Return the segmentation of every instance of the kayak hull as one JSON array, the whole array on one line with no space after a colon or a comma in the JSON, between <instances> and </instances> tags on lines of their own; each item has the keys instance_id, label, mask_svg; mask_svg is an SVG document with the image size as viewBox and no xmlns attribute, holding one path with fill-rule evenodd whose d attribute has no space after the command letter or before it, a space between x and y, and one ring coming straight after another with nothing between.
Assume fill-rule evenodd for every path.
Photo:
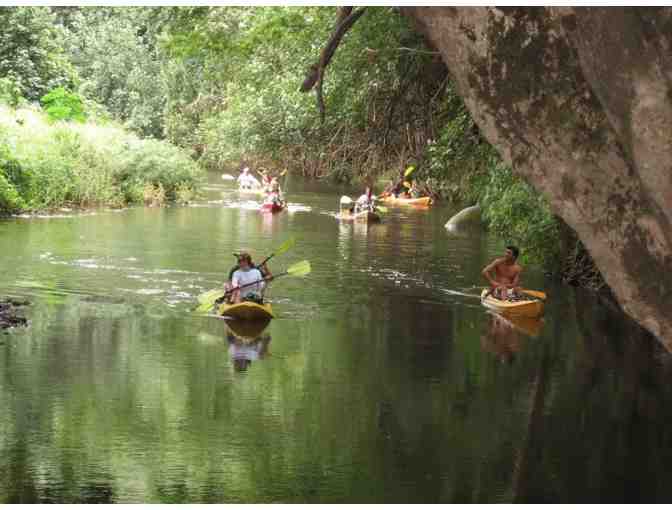
<instances>
[{"instance_id":1,"label":"kayak hull","mask_svg":"<svg viewBox=\"0 0 672 510\"><path fill-rule=\"evenodd\" d=\"M262 334L270 322L270 319L254 320L237 320L225 320L226 324L231 333L238 338L245 341L254 341Z\"/></svg>"},{"instance_id":2,"label":"kayak hull","mask_svg":"<svg viewBox=\"0 0 672 510\"><path fill-rule=\"evenodd\" d=\"M224 316L240 320L253 321L268 321L274 317L272 310L271 305L267 303L262 305L251 302L243 302L235 304L221 304L218 309L218 314Z\"/></svg>"},{"instance_id":3,"label":"kayak hull","mask_svg":"<svg viewBox=\"0 0 672 510\"><path fill-rule=\"evenodd\" d=\"M276 203L269 203L267 204L263 204L260 209L262 213L273 213L273 214L281 212L284 208L285 207Z\"/></svg>"},{"instance_id":4,"label":"kayak hull","mask_svg":"<svg viewBox=\"0 0 672 510\"><path fill-rule=\"evenodd\" d=\"M523 290L524 293L538 299L511 302L498 299L491 295L487 295L490 289L484 289L481 294L481 301L484 306L505 316L527 318L536 318L543 315L544 307L544 302L546 295L542 292L527 290Z\"/></svg>"},{"instance_id":5,"label":"kayak hull","mask_svg":"<svg viewBox=\"0 0 672 510\"><path fill-rule=\"evenodd\" d=\"M432 205L433 201L431 197L412 198L399 198L389 195L389 196L382 198L381 201L388 204L397 205L420 206L427 206Z\"/></svg>"},{"instance_id":6,"label":"kayak hull","mask_svg":"<svg viewBox=\"0 0 672 510\"><path fill-rule=\"evenodd\" d=\"M339 219L343 221L349 221L371 223L375 223L380 222L380 217L377 213L368 211L362 211L358 213L353 214L346 210L341 212L338 216Z\"/></svg>"}]
</instances>

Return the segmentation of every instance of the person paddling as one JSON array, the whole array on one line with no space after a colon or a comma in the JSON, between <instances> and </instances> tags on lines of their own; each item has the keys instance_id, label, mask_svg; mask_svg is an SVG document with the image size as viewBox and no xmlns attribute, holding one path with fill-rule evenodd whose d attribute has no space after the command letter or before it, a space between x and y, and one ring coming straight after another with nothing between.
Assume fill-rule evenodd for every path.
<instances>
[{"instance_id":1,"label":"person paddling","mask_svg":"<svg viewBox=\"0 0 672 510\"><path fill-rule=\"evenodd\" d=\"M246 252L234 253L238 263L230 269L227 280L224 285L224 288L227 293L223 298L218 299L215 303L216 306L225 301L229 303L237 303L247 300L263 304L263 292L265 288L264 282L241 289L238 291L228 292L235 287L271 277L273 276L266 263L258 267L253 264L250 254ZM240 283L243 279L245 283Z\"/></svg>"},{"instance_id":2,"label":"person paddling","mask_svg":"<svg viewBox=\"0 0 672 510\"><path fill-rule=\"evenodd\" d=\"M232 293L232 303L238 303L245 301L251 301L259 304L263 304L263 295L266 285L265 281L259 281L272 276L267 267L264 272L252 264L251 256L246 252L238 254L238 261L239 269L233 272L231 280L231 288L234 289Z\"/></svg>"},{"instance_id":3,"label":"person paddling","mask_svg":"<svg viewBox=\"0 0 672 510\"><path fill-rule=\"evenodd\" d=\"M489 282L491 286L491 292L496 298L504 300L512 299L520 294L520 276L522 272L522 267L516 262L519 255L519 249L513 245L508 245L506 249L504 257L498 258L493 261L482 270L482 274ZM494 270L494 279L491 274Z\"/></svg>"},{"instance_id":4,"label":"person paddling","mask_svg":"<svg viewBox=\"0 0 672 510\"><path fill-rule=\"evenodd\" d=\"M261 186L259 182L250 172L248 167L244 167L242 172L237 179L238 184L240 189L257 189Z\"/></svg>"},{"instance_id":5,"label":"person paddling","mask_svg":"<svg viewBox=\"0 0 672 510\"><path fill-rule=\"evenodd\" d=\"M365 192L356 200L354 208L354 212L356 213L367 210L373 212L374 206L374 202L373 202L375 198L372 194L371 187L367 186Z\"/></svg>"},{"instance_id":6,"label":"person paddling","mask_svg":"<svg viewBox=\"0 0 672 510\"><path fill-rule=\"evenodd\" d=\"M279 206L284 206L284 202L282 198L282 194L278 180L274 177L270 182L270 190L266 198L265 203L275 204Z\"/></svg>"}]
</instances>

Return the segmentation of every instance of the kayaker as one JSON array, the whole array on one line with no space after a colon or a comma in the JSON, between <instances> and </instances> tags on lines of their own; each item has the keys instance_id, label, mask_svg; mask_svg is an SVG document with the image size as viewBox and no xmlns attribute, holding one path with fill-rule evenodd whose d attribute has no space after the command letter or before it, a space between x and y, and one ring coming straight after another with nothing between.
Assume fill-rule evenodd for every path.
<instances>
[{"instance_id":1,"label":"kayaker","mask_svg":"<svg viewBox=\"0 0 672 510\"><path fill-rule=\"evenodd\" d=\"M374 207L373 201L375 197L372 194L371 187L367 187L365 192L359 197L355 203L355 213L360 212L366 210L373 211Z\"/></svg>"},{"instance_id":2,"label":"kayaker","mask_svg":"<svg viewBox=\"0 0 672 510\"><path fill-rule=\"evenodd\" d=\"M239 268L231 274L231 288L234 289L232 293L232 303L238 303L245 301L251 301L259 304L263 304L263 295L266 284L263 280L272 276L266 267L265 269L266 277L262 271L253 264L251 257L248 253L244 252L238 254L238 264ZM245 287L239 289L236 287Z\"/></svg>"},{"instance_id":3,"label":"kayaker","mask_svg":"<svg viewBox=\"0 0 672 510\"><path fill-rule=\"evenodd\" d=\"M413 181L412 180L410 189L408 189L408 194L410 198L420 198L421 194L421 193L417 186L417 181Z\"/></svg>"},{"instance_id":4,"label":"kayaker","mask_svg":"<svg viewBox=\"0 0 672 510\"><path fill-rule=\"evenodd\" d=\"M226 295L215 302L215 306L217 306L223 302L232 303L239 302L241 301L234 301L236 293L228 291L237 286L233 282L233 277L237 271L241 270L241 260L244 258L249 261L249 265L261 273L261 278L256 278L259 279L272 277L272 273L265 262L262 266L257 266L252 263L251 257L247 252L233 253L237 260L237 264L230 269L227 280L224 285ZM251 286L245 289L240 289L244 292L248 289L256 287L255 286Z\"/></svg>"},{"instance_id":5,"label":"kayaker","mask_svg":"<svg viewBox=\"0 0 672 510\"><path fill-rule=\"evenodd\" d=\"M264 204L272 204L283 208L285 204L282 195L277 178L272 178L270 187L264 200Z\"/></svg>"},{"instance_id":6,"label":"kayaker","mask_svg":"<svg viewBox=\"0 0 672 510\"><path fill-rule=\"evenodd\" d=\"M256 189L260 187L259 181L253 176L250 174L249 167L245 167L237 179L238 185L240 189Z\"/></svg>"},{"instance_id":7,"label":"kayaker","mask_svg":"<svg viewBox=\"0 0 672 510\"><path fill-rule=\"evenodd\" d=\"M262 178L261 182L262 184L263 190L268 193L272 191L272 178L267 172L263 171L258 172L261 174Z\"/></svg>"},{"instance_id":8,"label":"kayaker","mask_svg":"<svg viewBox=\"0 0 672 510\"><path fill-rule=\"evenodd\" d=\"M493 296L499 299L506 300L514 298L520 293L520 276L522 272L522 267L516 262L519 255L519 249L513 245L506 246L505 256L496 259L483 269L482 274L489 282L491 286L491 292ZM494 277L490 274L494 271Z\"/></svg>"}]
</instances>

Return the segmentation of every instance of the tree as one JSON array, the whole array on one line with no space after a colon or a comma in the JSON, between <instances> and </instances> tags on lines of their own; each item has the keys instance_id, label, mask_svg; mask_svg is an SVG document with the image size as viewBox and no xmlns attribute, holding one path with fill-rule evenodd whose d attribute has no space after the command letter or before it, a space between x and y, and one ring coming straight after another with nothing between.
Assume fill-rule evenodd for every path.
<instances>
[{"instance_id":1,"label":"tree","mask_svg":"<svg viewBox=\"0 0 672 510\"><path fill-rule=\"evenodd\" d=\"M0 76L12 79L19 87L23 96L30 100L36 100L53 88L61 86L72 87L77 81L76 73L63 51L63 32L55 23L55 18L48 8L40 7L0 7Z\"/></svg>"}]
</instances>

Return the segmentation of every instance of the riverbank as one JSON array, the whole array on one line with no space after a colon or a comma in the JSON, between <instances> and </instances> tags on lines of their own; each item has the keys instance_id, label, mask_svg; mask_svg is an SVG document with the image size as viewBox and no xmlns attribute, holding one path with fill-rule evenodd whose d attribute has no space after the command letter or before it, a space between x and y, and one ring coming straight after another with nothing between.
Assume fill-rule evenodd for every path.
<instances>
[{"instance_id":1,"label":"riverbank","mask_svg":"<svg viewBox=\"0 0 672 510\"><path fill-rule=\"evenodd\" d=\"M52 210L60 208L122 207L126 205L142 203L159 204L172 201L187 202L193 199L203 178L203 172L185 151L167 142L150 139L142 139L113 122L98 120L79 122L51 121L38 106L27 106L14 108L0 104L0 215Z\"/></svg>"}]
</instances>

